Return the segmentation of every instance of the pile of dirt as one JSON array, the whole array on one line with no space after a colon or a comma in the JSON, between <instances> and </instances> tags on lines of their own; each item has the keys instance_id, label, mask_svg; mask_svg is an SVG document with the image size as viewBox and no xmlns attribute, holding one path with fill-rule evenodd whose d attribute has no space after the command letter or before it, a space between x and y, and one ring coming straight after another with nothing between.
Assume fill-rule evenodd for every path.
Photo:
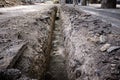
<instances>
[{"instance_id":1,"label":"pile of dirt","mask_svg":"<svg viewBox=\"0 0 120 80\"><path fill-rule=\"evenodd\" d=\"M55 13L54 9L56 9L56 7L54 8L53 6L49 6L49 9L27 14L27 15L11 18L6 20L2 22L0 22L0 44L0 74L3 74L1 75L0 76L0 80L30 80L37 79L35 80L42 78L43 75L46 69L47 64L49 60L49 55L51 47L51 40L53 28L54 21L53 23L53 17L55 20L53 13ZM15 76L17 75L18 77Z\"/></svg>"},{"instance_id":2,"label":"pile of dirt","mask_svg":"<svg viewBox=\"0 0 120 80\"><path fill-rule=\"evenodd\" d=\"M19 0L0 0L0 7L11 6L17 5L21 4L21 1Z\"/></svg>"},{"instance_id":3,"label":"pile of dirt","mask_svg":"<svg viewBox=\"0 0 120 80\"><path fill-rule=\"evenodd\" d=\"M95 16L85 13L81 11L78 11L73 8L65 6L66 7L62 7L61 16L63 23L64 42L65 49L67 62L66 61L68 76L69 80L119 80L120 78L120 31L119 31L120 29L110 24L104 22L100 19Z\"/></svg>"}]
</instances>

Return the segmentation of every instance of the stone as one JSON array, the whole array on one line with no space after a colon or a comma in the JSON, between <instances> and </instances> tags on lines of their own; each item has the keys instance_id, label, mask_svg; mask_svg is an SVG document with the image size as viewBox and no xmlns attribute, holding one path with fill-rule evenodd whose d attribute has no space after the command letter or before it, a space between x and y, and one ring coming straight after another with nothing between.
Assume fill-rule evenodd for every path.
<instances>
[{"instance_id":1,"label":"stone","mask_svg":"<svg viewBox=\"0 0 120 80\"><path fill-rule=\"evenodd\" d=\"M100 35L99 40L100 38L100 43L105 43L107 41L107 37L103 35Z\"/></svg>"},{"instance_id":2,"label":"stone","mask_svg":"<svg viewBox=\"0 0 120 80\"><path fill-rule=\"evenodd\" d=\"M117 65L115 64L111 64L111 67L115 67Z\"/></svg>"},{"instance_id":3,"label":"stone","mask_svg":"<svg viewBox=\"0 0 120 80\"><path fill-rule=\"evenodd\" d=\"M120 49L120 46L112 46L108 48L107 51L109 53L116 50Z\"/></svg>"},{"instance_id":4,"label":"stone","mask_svg":"<svg viewBox=\"0 0 120 80\"><path fill-rule=\"evenodd\" d=\"M111 44L106 43L106 44L103 45L100 49L100 51L104 52L105 51L109 48Z\"/></svg>"},{"instance_id":5,"label":"stone","mask_svg":"<svg viewBox=\"0 0 120 80\"><path fill-rule=\"evenodd\" d=\"M96 36L92 37L91 37L87 39L88 41L96 43L99 41L99 38Z\"/></svg>"}]
</instances>

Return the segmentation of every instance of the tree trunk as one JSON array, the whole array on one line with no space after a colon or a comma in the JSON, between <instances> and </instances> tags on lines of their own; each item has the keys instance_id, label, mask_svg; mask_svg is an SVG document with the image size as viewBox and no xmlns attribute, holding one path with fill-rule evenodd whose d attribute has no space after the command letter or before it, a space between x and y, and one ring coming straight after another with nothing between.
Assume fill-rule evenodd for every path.
<instances>
[{"instance_id":1,"label":"tree trunk","mask_svg":"<svg viewBox=\"0 0 120 80\"><path fill-rule=\"evenodd\" d=\"M81 4L82 6L86 6L87 4L87 0L81 0Z\"/></svg>"},{"instance_id":2,"label":"tree trunk","mask_svg":"<svg viewBox=\"0 0 120 80\"><path fill-rule=\"evenodd\" d=\"M102 3L101 7L104 8L116 8L116 2L118 1L114 0L102 0L101 5Z\"/></svg>"}]
</instances>

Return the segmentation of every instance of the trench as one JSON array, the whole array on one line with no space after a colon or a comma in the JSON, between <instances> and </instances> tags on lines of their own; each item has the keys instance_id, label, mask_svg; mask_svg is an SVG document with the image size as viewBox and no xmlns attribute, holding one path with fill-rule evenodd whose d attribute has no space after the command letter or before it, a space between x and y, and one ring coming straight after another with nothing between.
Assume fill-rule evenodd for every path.
<instances>
[{"instance_id":1,"label":"trench","mask_svg":"<svg viewBox=\"0 0 120 80\"><path fill-rule=\"evenodd\" d=\"M88 14L80 13L80 17L78 12L73 9L68 8L62 9L61 7L61 17L58 15L60 15L59 10L58 11L56 7L52 8L50 12L50 16L48 16L50 22L49 27L48 33L44 43L40 46L38 42L35 42L33 45L32 42L28 44L28 43L20 45L16 48L12 47L13 50L14 48L16 52L12 52L17 54L17 60L16 58L15 62L14 59L10 61L14 64L9 64L7 70L0 70L0 80L116 80L120 79L118 70L119 71L120 67L119 63L120 61L118 52L114 52L115 55L111 54L112 53L107 54L107 52L101 52L100 49L99 51L100 47L105 46L102 44L101 46L100 41L99 39L96 44L96 40L94 40L94 37L91 37L92 33L86 36L86 31L87 33L90 31L100 34L98 38L100 38L101 33L103 33L103 32L108 35L105 36L108 36L111 42L111 44L115 44L115 42L119 45L119 42L115 41L113 40L110 33L112 33L115 37L115 38L119 40L120 38L119 36L115 36L119 33L113 33L111 29L113 28L111 27L108 28L104 27L107 26L111 26L107 24L106 24L99 20L97 20L93 18ZM101 29L98 25L106 25L105 26L101 26L105 31L101 30ZM113 69L109 70L108 71L110 64ZM93 27L87 28L91 25L95 25L94 28ZM41 18L36 17L38 22L39 22L39 18L41 21ZM115 70L114 74L110 71ZM88 25L84 25L87 23L92 23ZM110 63L118 64L116 66ZM110 73L108 75L106 78L106 73ZM24 50L24 45L27 45ZM86 19L86 21L85 21L81 19ZM96 23L101 23L99 24L96 25ZM81 22L76 22L79 20ZM31 41L35 41L33 40L35 39L31 40ZM22 55L18 55L19 53ZM101 54L105 53L105 55ZM4 57L0 57L1 59ZM81 23L82 21L83 25ZM108 32L106 30L109 30ZM87 37L91 36L90 37L90 38ZM108 61L105 60L108 59ZM58 14L57 16L55 15Z\"/></svg>"},{"instance_id":2,"label":"trench","mask_svg":"<svg viewBox=\"0 0 120 80\"><path fill-rule=\"evenodd\" d=\"M50 56L49 57L46 61L49 61L46 64L47 69L44 73L43 78L40 80L68 80L82 79L81 76L82 74L80 70L81 69L77 70L78 65L79 66L81 66L81 63L79 61L80 57L79 59L74 59L73 63L70 63L70 58L66 63L66 59L71 55L67 55L67 57L65 52L68 50L65 51L64 42L64 37L62 37L66 35L63 35L63 32L65 32L61 30L63 29L62 26L62 20L64 20L68 20L65 18L63 19L63 16L62 16L60 20L60 15L59 9L53 9L53 14L52 12L50 19L51 17L51 34L48 34L51 36L47 39L49 39L48 42L50 44L46 45L49 47L46 49L46 53ZM86 65L86 70L87 68L93 71L91 67L87 66ZM90 79L92 80L92 79L96 80L98 79L94 76ZM90 45L86 42L88 41L84 41L87 46L87 44ZM91 60L89 60L89 65L90 64L94 64L92 63L90 63ZM63 14L61 12L61 16L62 15L65 15ZM84 36L83 38L82 36L83 39L80 41L84 40ZM73 45L68 45L71 46L73 47ZM87 56L85 57L89 59L88 57ZM67 27L69 26L67 25L66 25ZM72 66L72 67L70 66L71 64ZM67 47L66 44L65 46ZM71 50L72 51L75 49ZM76 68L76 73L75 71ZM93 73L88 73L91 74ZM70 49L72 49L71 47ZM80 49L79 47L78 49ZM83 54L82 52L81 54ZM98 54L97 56L99 56ZM92 67L94 67L93 65ZM39 77L38 79L40 79ZM113 80L112 78L111 80ZM56 15L57 14L59 15ZM81 45L81 42L80 43ZM87 59L86 60L87 62ZM71 68L73 69L70 69ZM69 71L70 70L72 71ZM68 78L69 76L69 79Z\"/></svg>"},{"instance_id":3,"label":"trench","mask_svg":"<svg viewBox=\"0 0 120 80\"><path fill-rule=\"evenodd\" d=\"M58 10L57 12L58 12L57 14L59 15L56 15L56 18L53 30L52 41L50 54L50 58L49 63L47 67L47 70L44 76L44 79L42 80L68 80L66 68L65 61L66 61L65 59L64 40L62 32L62 22L60 18L60 14Z\"/></svg>"}]
</instances>

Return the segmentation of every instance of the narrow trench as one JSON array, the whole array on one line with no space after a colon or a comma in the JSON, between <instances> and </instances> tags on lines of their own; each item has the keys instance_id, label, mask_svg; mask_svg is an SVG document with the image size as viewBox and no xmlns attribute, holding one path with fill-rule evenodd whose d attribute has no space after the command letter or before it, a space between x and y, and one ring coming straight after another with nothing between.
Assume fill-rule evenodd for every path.
<instances>
[{"instance_id":1,"label":"narrow trench","mask_svg":"<svg viewBox=\"0 0 120 80\"><path fill-rule=\"evenodd\" d=\"M68 80L66 69L65 62L65 57L64 53L65 54L63 41L64 39L63 38L62 29L62 25L61 27L62 23L60 19L59 19L55 21L55 27L53 32L52 47L50 55L50 61L47 72L46 72L44 80Z\"/></svg>"}]
</instances>

